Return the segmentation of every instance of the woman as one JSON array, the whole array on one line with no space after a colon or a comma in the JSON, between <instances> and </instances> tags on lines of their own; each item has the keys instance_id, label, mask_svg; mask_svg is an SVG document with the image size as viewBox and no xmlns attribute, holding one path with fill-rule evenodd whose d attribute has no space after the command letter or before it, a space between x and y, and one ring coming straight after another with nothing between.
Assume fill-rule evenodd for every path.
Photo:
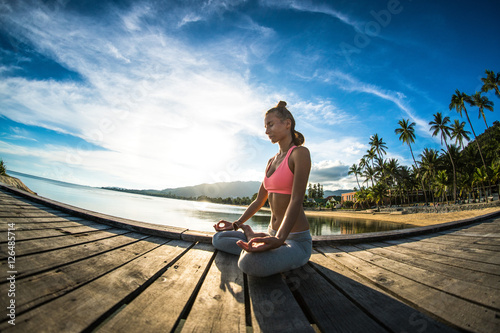
<instances>
[{"instance_id":1,"label":"woman","mask_svg":"<svg viewBox=\"0 0 500 333\"><path fill-rule=\"evenodd\" d=\"M232 223L222 220L213 226L217 232L213 238L213 246L222 251L235 254L240 256L238 263L239 268L248 275L263 277L300 267L308 262L312 251L312 240L309 230L309 225L302 206L308 181L311 164L310 155L308 149L302 146L304 139L303 135L295 130L295 120L286 107L286 102L280 101L277 106L267 111L265 117L265 124L266 132L272 143L279 143L279 153L269 160L266 169L266 174L258 192L257 198L252 202L238 220ZM271 210L271 220L268 229L268 233L254 233L250 226L242 224L250 219L265 203L268 199ZM236 231L240 228L244 232Z\"/></svg>"}]
</instances>

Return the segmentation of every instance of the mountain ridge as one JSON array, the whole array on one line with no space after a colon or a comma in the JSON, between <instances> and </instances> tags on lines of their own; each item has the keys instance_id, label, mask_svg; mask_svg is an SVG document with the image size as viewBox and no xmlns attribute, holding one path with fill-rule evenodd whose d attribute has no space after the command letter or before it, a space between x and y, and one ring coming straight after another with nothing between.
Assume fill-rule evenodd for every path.
<instances>
[{"instance_id":1,"label":"mountain ridge","mask_svg":"<svg viewBox=\"0 0 500 333\"><path fill-rule=\"evenodd\" d=\"M191 186L164 189L158 192L162 193L175 195L183 197L192 197L205 196L213 198L224 197L222 198L231 197L235 198L238 197L251 197L258 192L260 186L260 182L254 181L236 181L234 182L224 182L208 184L207 183Z\"/></svg>"},{"instance_id":2,"label":"mountain ridge","mask_svg":"<svg viewBox=\"0 0 500 333\"><path fill-rule=\"evenodd\" d=\"M208 184L207 183L198 185L175 188L169 188L159 191L160 193L169 194L185 197L192 197L205 196L214 198L221 197L225 198L226 197L247 197L251 198L254 194L258 192L261 182L255 181L236 181L234 182L224 182ZM324 197L333 196L339 196L343 193L353 192L353 190L344 190L341 189L333 191L329 190L324 191Z\"/></svg>"}]
</instances>

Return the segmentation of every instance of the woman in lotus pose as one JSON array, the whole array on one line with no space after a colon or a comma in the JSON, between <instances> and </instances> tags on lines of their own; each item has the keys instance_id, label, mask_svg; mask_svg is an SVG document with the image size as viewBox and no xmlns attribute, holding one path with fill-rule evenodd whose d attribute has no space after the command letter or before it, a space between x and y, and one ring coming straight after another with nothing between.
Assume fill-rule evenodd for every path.
<instances>
[{"instance_id":1,"label":"woman in lotus pose","mask_svg":"<svg viewBox=\"0 0 500 333\"><path fill-rule=\"evenodd\" d=\"M309 229L309 225L303 209L303 202L311 166L309 150L302 146L304 139L303 135L295 130L295 121L291 113L286 107L286 102L280 101L277 106L267 111L265 117L265 124L266 132L271 142L279 144L279 153L269 160L266 169L266 174L258 192L257 198L252 202L238 220L231 222L222 220L213 226L217 232L213 237L213 244L215 248L225 252L240 255L238 263L239 268L248 275L263 277L300 267L308 262L312 251L312 240ZM243 224L248 220L265 204L268 199L271 210L271 219L267 233L255 233L250 226Z\"/></svg>"}]
</instances>

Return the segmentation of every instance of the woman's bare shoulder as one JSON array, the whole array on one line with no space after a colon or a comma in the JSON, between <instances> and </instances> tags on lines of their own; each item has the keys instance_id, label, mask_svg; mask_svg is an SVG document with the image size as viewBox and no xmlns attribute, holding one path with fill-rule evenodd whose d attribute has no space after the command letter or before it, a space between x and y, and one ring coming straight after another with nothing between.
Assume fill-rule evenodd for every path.
<instances>
[{"instance_id":1,"label":"woman's bare shoulder","mask_svg":"<svg viewBox=\"0 0 500 333\"><path fill-rule=\"evenodd\" d=\"M310 158L310 153L308 148L303 146L299 146L295 148L290 155L291 157L295 155L296 156L299 158Z\"/></svg>"}]
</instances>

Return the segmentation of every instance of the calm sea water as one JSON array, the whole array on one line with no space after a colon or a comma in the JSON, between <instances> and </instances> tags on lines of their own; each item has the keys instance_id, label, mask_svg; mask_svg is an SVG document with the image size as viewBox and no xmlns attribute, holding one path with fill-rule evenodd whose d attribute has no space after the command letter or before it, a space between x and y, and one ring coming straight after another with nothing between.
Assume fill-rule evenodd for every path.
<instances>
[{"instance_id":1,"label":"calm sea water","mask_svg":"<svg viewBox=\"0 0 500 333\"><path fill-rule=\"evenodd\" d=\"M20 179L32 190L41 196L97 212L130 219L162 225L167 225L203 231L213 231L213 224L222 219L231 221L237 219L244 211L246 207L155 197L114 191L62 182L33 176L16 172L8 171L11 175ZM308 217L312 235L329 235L363 233L406 228L410 226L396 223L373 221L361 219L335 218L324 218ZM247 222L255 231L266 231L269 223L270 213L263 211L258 213Z\"/></svg>"}]
</instances>

